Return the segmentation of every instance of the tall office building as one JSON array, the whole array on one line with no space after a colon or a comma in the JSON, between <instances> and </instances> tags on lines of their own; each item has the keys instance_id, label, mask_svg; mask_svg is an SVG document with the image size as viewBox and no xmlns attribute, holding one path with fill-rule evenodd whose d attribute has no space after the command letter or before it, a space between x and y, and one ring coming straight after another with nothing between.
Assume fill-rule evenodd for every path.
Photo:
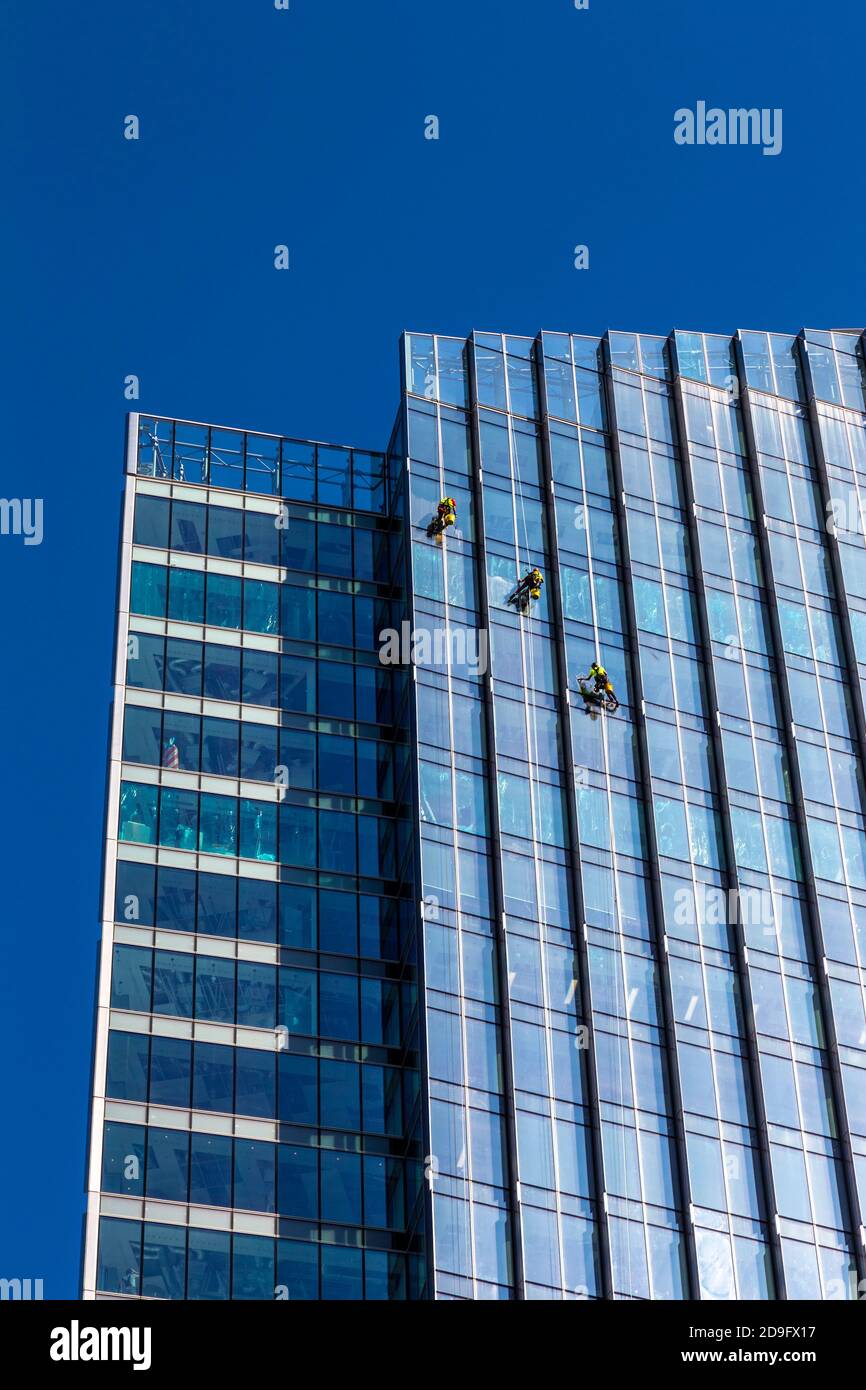
<instances>
[{"instance_id":1,"label":"tall office building","mask_svg":"<svg viewBox=\"0 0 866 1390\"><path fill-rule=\"evenodd\" d=\"M403 337L401 406L389 447L378 455L136 415L129 424L84 1279L86 1297L556 1299L854 1299L866 1289L866 1021L863 990L866 955L866 546L860 488L866 489L866 375L860 331L804 332L795 337L767 333L510 337ZM606 667L620 706L606 710L580 690L594 660ZM514 590L534 565L544 576L536 598ZM443 533L431 524L446 496L457 518Z\"/></svg>"}]
</instances>

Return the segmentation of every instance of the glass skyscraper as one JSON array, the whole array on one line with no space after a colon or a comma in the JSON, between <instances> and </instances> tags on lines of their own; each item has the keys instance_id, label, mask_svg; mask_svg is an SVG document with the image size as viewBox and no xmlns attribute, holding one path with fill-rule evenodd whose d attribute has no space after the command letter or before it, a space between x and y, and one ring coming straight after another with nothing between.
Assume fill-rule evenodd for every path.
<instances>
[{"instance_id":1,"label":"glass skyscraper","mask_svg":"<svg viewBox=\"0 0 866 1390\"><path fill-rule=\"evenodd\" d=\"M572 336L403 336L401 404L388 449L372 453L144 416L129 419L83 1290L86 1297L250 1299L854 1299L866 1289L866 827L866 495L866 377L861 329L773 333ZM579 680L600 660L620 700L614 713L584 701ZM536 565L545 579L538 599L515 602L515 586ZM454 498L456 521L441 534L432 524L442 498Z\"/></svg>"}]
</instances>

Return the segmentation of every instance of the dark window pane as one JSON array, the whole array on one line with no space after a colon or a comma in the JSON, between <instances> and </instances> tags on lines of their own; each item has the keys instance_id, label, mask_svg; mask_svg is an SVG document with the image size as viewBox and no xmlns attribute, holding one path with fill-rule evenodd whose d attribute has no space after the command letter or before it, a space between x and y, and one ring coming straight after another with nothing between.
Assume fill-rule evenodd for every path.
<instances>
[{"instance_id":1,"label":"dark window pane","mask_svg":"<svg viewBox=\"0 0 866 1390\"><path fill-rule=\"evenodd\" d=\"M165 638L149 634L130 632L127 642L127 667L126 674L127 684L134 687L158 690L163 689Z\"/></svg>"},{"instance_id":2,"label":"dark window pane","mask_svg":"<svg viewBox=\"0 0 866 1390\"><path fill-rule=\"evenodd\" d=\"M119 859L117 866L115 893L115 920L143 926L154 925L155 881L156 871L154 866Z\"/></svg>"},{"instance_id":3,"label":"dark window pane","mask_svg":"<svg viewBox=\"0 0 866 1390\"><path fill-rule=\"evenodd\" d=\"M200 554L205 552L206 509L202 504L179 500L175 500L172 507L171 528L171 549Z\"/></svg>"},{"instance_id":4,"label":"dark window pane","mask_svg":"<svg viewBox=\"0 0 866 1390\"><path fill-rule=\"evenodd\" d=\"M208 553L213 556L236 560L242 559L243 519L243 512L234 508L210 507L208 511Z\"/></svg>"},{"instance_id":5,"label":"dark window pane","mask_svg":"<svg viewBox=\"0 0 866 1390\"><path fill-rule=\"evenodd\" d=\"M234 1023L235 991L234 962L199 955L196 959L196 1018L229 1023Z\"/></svg>"},{"instance_id":6,"label":"dark window pane","mask_svg":"<svg viewBox=\"0 0 866 1390\"><path fill-rule=\"evenodd\" d=\"M188 1300L227 1300L229 1296L230 1266L230 1235L226 1233L190 1228L188 1246L187 1296Z\"/></svg>"},{"instance_id":7,"label":"dark window pane","mask_svg":"<svg viewBox=\"0 0 866 1390\"><path fill-rule=\"evenodd\" d=\"M244 702L273 708L277 702L277 654L249 649L244 651L243 662L243 688L242 697Z\"/></svg>"},{"instance_id":8,"label":"dark window pane","mask_svg":"<svg viewBox=\"0 0 866 1390\"><path fill-rule=\"evenodd\" d=\"M194 1049L193 1097L193 1108L227 1113L233 1110L234 1049L226 1046L196 1042Z\"/></svg>"},{"instance_id":9,"label":"dark window pane","mask_svg":"<svg viewBox=\"0 0 866 1390\"><path fill-rule=\"evenodd\" d=\"M181 1017L192 1017L192 977L193 957L189 955L156 950L154 964L154 989L153 1012Z\"/></svg>"},{"instance_id":10,"label":"dark window pane","mask_svg":"<svg viewBox=\"0 0 866 1390\"><path fill-rule=\"evenodd\" d=\"M240 671L241 653L239 649L213 644L205 644L204 695L209 698L226 700L236 702L240 699Z\"/></svg>"},{"instance_id":11,"label":"dark window pane","mask_svg":"<svg viewBox=\"0 0 866 1390\"><path fill-rule=\"evenodd\" d=\"M105 1124L103 1143L102 1188L108 1192L133 1196L139 1196L144 1194L145 1148L145 1126L110 1123Z\"/></svg>"},{"instance_id":12,"label":"dark window pane","mask_svg":"<svg viewBox=\"0 0 866 1390\"><path fill-rule=\"evenodd\" d=\"M136 1295L140 1294L141 1240L141 1226L140 1222L108 1218L100 1218L99 1256L97 1278L97 1287L104 1292Z\"/></svg>"},{"instance_id":13,"label":"dark window pane","mask_svg":"<svg viewBox=\"0 0 866 1390\"><path fill-rule=\"evenodd\" d=\"M276 971L269 965L239 961L237 968L237 1023L242 1026L272 1028L276 1026Z\"/></svg>"},{"instance_id":14,"label":"dark window pane","mask_svg":"<svg viewBox=\"0 0 866 1390\"><path fill-rule=\"evenodd\" d=\"M235 1139L235 1173L234 1206L241 1209L271 1212L275 1210L275 1144L259 1141Z\"/></svg>"},{"instance_id":15,"label":"dark window pane","mask_svg":"<svg viewBox=\"0 0 866 1390\"><path fill-rule=\"evenodd\" d=\"M231 1137L192 1133L190 1168L190 1202L206 1205L227 1207L231 1205L232 1151Z\"/></svg>"},{"instance_id":16,"label":"dark window pane","mask_svg":"<svg viewBox=\"0 0 866 1390\"><path fill-rule=\"evenodd\" d=\"M274 565L279 565L279 548L280 530L276 524L279 516L247 511L245 515L245 559L251 562Z\"/></svg>"},{"instance_id":17,"label":"dark window pane","mask_svg":"<svg viewBox=\"0 0 866 1390\"><path fill-rule=\"evenodd\" d=\"M276 941L276 883L240 877L238 881L239 893L238 926L238 935L245 939L272 942Z\"/></svg>"},{"instance_id":18,"label":"dark window pane","mask_svg":"<svg viewBox=\"0 0 866 1390\"><path fill-rule=\"evenodd\" d=\"M150 1104L185 1107L190 1106L191 1078L191 1043L187 1040L157 1036L153 1036L150 1067Z\"/></svg>"},{"instance_id":19,"label":"dark window pane","mask_svg":"<svg viewBox=\"0 0 866 1390\"><path fill-rule=\"evenodd\" d=\"M142 1296L153 1298L183 1300L185 1291L185 1261L186 1231L183 1227L167 1226L145 1223L142 1252Z\"/></svg>"},{"instance_id":20,"label":"dark window pane","mask_svg":"<svg viewBox=\"0 0 866 1390\"><path fill-rule=\"evenodd\" d=\"M198 877L198 932L217 936L232 937L237 936L236 907L236 888L237 880L234 876L208 873L200 873Z\"/></svg>"},{"instance_id":21,"label":"dark window pane","mask_svg":"<svg viewBox=\"0 0 866 1390\"><path fill-rule=\"evenodd\" d=\"M148 949L116 944L113 949L113 959L111 989L111 1005L115 1008L140 1012L150 1012L153 963L152 952Z\"/></svg>"},{"instance_id":22,"label":"dark window pane","mask_svg":"<svg viewBox=\"0 0 866 1390\"><path fill-rule=\"evenodd\" d=\"M276 1118L275 1076L275 1054L254 1049L238 1048L236 1052L236 1093L235 1110L238 1114L268 1118Z\"/></svg>"},{"instance_id":23,"label":"dark window pane","mask_svg":"<svg viewBox=\"0 0 866 1390\"><path fill-rule=\"evenodd\" d=\"M166 669L165 688L170 692L199 696L202 688L202 647L200 643L172 637L167 638L166 656Z\"/></svg>"},{"instance_id":24,"label":"dark window pane","mask_svg":"<svg viewBox=\"0 0 866 1390\"><path fill-rule=\"evenodd\" d=\"M278 1208L281 1215L301 1218L318 1219L318 1166L316 1150L280 1144L278 1148L279 1169L278 1174Z\"/></svg>"},{"instance_id":25,"label":"dark window pane","mask_svg":"<svg viewBox=\"0 0 866 1390\"><path fill-rule=\"evenodd\" d=\"M202 721L201 769L202 773L234 777L238 776L238 745L239 725L237 721L205 716Z\"/></svg>"},{"instance_id":26,"label":"dark window pane","mask_svg":"<svg viewBox=\"0 0 866 1390\"><path fill-rule=\"evenodd\" d=\"M146 1101L149 1053L149 1039L147 1035L121 1032L112 1030L109 1035L106 1094L114 1098L135 1101Z\"/></svg>"},{"instance_id":27,"label":"dark window pane","mask_svg":"<svg viewBox=\"0 0 866 1390\"><path fill-rule=\"evenodd\" d=\"M316 943L316 897L314 889L284 884L279 887L279 941L280 945L304 949L314 948Z\"/></svg>"},{"instance_id":28,"label":"dark window pane","mask_svg":"<svg viewBox=\"0 0 866 1390\"><path fill-rule=\"evenodd\" d=\"M241 626L241 580L231 576L212 574L207 576L207 623L214 626L237 629Z\"/></svg>"},{"instance_id":29,"label":"dark window pane","mask_svg":"<svg viewBox=\"0 0 866 1390\"><path fill-rule=\"evenodd\" d=\"M301 1056L282 1051L278 1056L278 1118L284 1123L317 1125L318 1121L317 1062L313 1057Z\"/></svg>"},{"instance_id":30,"label":"dark window pane","mask_svg":"<svg viewBox=\"0 0 866 1390\"><path fill-rule=\"evenodd\" d=\"M316 528L314 523L290 518L288 526L282 531L282 563L284 567L306 572L315 570L315 538Z\"/></svg>"},{"instance_id":31,"label":"dark window pane","mask_svg":"<svg viewBox=\"0 0 866 1390\"><path fill-rule=\"evenodd\" d=\"M146 1190L149 1197L177 1201L186 1201L188 1196L189 1134L179 1130L160 1130L150 1127L147 1132L147 1167Z\"/></svg>"},{"instance_id":32,"label":"dark window pane","mask_svg":"<svg viewBox=\"0 0 866 1390\"><path fill-rule=\"evenodd\" d=\"M193 872L178 869L160 868L158 876L157 912L156 926L167 930L194 932L195 928L195 911L196 877Z\"/></svg>"},{"instance_id":33,"label":"dark window pane","mask_svg":"<svg viewBox=\"0 0 866 1390\"><path fill-rule=\"evenodd\" d=\"M136 544L167 549L168 545L169 499L141 494L136 497L133 539Z\"/></svg>"}]
</instances>

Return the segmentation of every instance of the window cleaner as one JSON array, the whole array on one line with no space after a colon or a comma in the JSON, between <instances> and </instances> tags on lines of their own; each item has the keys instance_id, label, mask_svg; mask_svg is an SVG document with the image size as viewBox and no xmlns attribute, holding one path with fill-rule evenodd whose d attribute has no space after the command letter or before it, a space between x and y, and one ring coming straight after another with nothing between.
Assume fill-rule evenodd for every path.
<instances>
[{"instance_id":1,"label":"window cleaner","mask_svg":"<svg viewBox=\"0 0 866 1390\"><path fill-rule=\"evenodd\" d=\"M581 695L586 703L601 706L612 712L618 708L619 704L607 672L603 665L597 661L593 661L587 676L578 678L578 683ZM593 688L589 689L587 685L588 680L593 682Z\"/></svg>"},{"instance_id":2,"label":"window cleaner","mask_svg":"<svg viewBox=\"0 0 866 1390\"><path fill-rule=\"evenodd\" d=\"M450 526L454 525L456 521L456 500L452 497L444 497L439 503L437 509L437 515L431 523L427 532L431 535L440 535Z\"/></svg>"},{"instance_id":3,"label":"window cleaner","mask_svg":"<svg viewBox=\"0 0 866 1390\"><path fill-rule=\"evenodd\" d=\"M545 581L539 567L533 567L523 578L518 585L510 601L514 601L523 613L527 610L530 600L538 600L541 595L541 587Z\"/></svg>"}]
</instances>

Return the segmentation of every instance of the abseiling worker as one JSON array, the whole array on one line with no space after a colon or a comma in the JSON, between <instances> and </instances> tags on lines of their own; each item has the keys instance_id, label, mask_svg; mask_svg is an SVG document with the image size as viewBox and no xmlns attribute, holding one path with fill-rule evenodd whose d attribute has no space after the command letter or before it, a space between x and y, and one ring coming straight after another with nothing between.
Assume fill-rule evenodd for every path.
<instances>
[{"instance_id":1,"label":"abseiling worker","mask_svg":"<svg viewBox=\"0 0 866 1390\"><path fill-rule=\"evenodd\" d=\"M438 505L437 512L437 516L439 528L443 530L456 522L456 500L452 497L447 497L442 499Z\"/></svg>"},{"instance_id":2,"label":"abseiling worker","mask_svg":"<svg viewBox=\"0 0 866 1390\"><path fill-rule=\"evenodd\" d=\"M541 593L541 587L545 581L539 568L534 566L520 582L515 593L516 598L539 600Z\"/></svg>"},{"instance_id":3,"label":"abseiling worker","mask_svg":"<svg viewBox=\"0 0 866 1390\"><path fill-rule=\"evenodd\" d=\"M612 684L604 667L599 661L593 661L587 679L593 682L594 693L616 699Z\"/></svg>"}]
</instances>

